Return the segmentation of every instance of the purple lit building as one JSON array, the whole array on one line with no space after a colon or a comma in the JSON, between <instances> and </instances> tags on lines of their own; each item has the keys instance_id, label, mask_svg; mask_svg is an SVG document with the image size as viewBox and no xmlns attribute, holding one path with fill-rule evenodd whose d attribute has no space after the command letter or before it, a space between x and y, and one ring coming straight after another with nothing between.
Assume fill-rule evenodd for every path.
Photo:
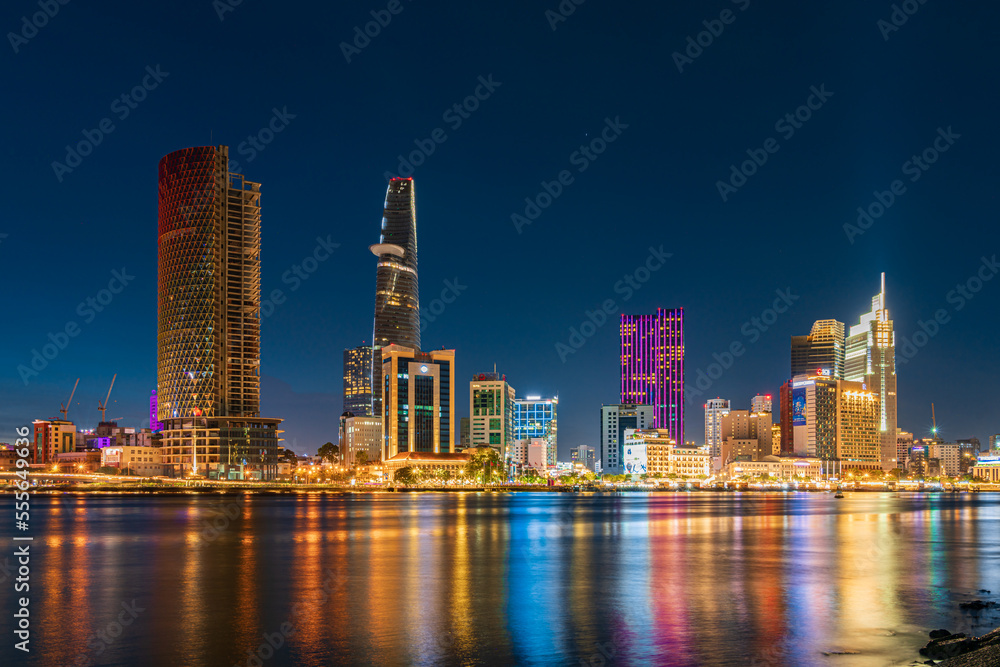
<instances>
[{"instance_id":1,"label":"purple lit building","mask_svg":"<svg viewBox=\"0 0 1000 667\"><path fill-rule=\"evenodd\" d=\"M659 309L652 315L621 315L620 325L621 347L621 404L651 405L654 409L654 422L651 428L666 429L679 446L684 444L684 345L683 308L671 309Z\"/></svg>"},{"instance_id":2,"label":"purple lit building","mask_svg":"<svg viewBox=\"0 0 1000 667\"><path fill-rule=\"evenodd\" d=\"M157 394L156 390L153 390L150 400L150 409L149 416L150 430L155 433L163 430L163 423L157 420Z\"/></svg>"}]
</instances>

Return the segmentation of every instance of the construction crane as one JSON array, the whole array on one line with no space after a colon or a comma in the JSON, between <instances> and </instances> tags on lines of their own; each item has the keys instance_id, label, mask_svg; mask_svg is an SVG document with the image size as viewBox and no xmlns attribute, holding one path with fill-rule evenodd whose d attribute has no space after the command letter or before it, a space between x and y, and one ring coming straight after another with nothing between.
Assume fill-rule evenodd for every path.
<instances>
[{"instance_id":1,"label":"construction crane","mask_svg":"<svg viewBox=\"0 0 1000 667\"><path fill-rule=\"evenodd\" d=\"M117 375L116 373L113 377L107 396L104 402L102 403L99 402L99 410L101 413L101 422L106 422L106 410L110 396Z\"/></svg>"},{"instance_id":2,"label":"construction crane","mask_svg":"<svg viewBox=\"0 0 1000 667\"><path fill-rule=\"evenodd\" d=\"M67 420L67 415L70 404L71 405L73 397L80 380L81 379L77 378L76 382L69 398L66 404L61 404L60 412L62 415L62 420L65 421Z\"/></svg>"},{"instance_id":3,"label":"construction crane","mask_svg":"<svg viewBox=\"0 0 1000 667\"><path fill-rule=\"evenodd\" d=\"M936 424L936 419L934 406L933 402L931 406L932 408L932 427L931 432L933 437L936 438L938 430Z\"/></svg>"}]
</instances>

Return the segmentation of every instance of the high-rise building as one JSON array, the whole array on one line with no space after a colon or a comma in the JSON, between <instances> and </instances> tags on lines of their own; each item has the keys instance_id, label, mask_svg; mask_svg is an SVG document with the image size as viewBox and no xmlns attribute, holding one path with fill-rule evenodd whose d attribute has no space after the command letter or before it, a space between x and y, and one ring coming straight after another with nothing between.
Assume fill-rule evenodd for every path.
<instances>
[{"instance_id":1,"label":"high-rise building","mask_svg":"<svg viewBox=\"0 0 1000 667\"><path fill-rule=\"evenodd\" d=\"M621 350L621 404L648 405L654 408L654 422L650 427L669 431L672 439L679 443L685 443L684 407L684 308L666 310L661 308L653 315L621 315L620 326Z\"/></svg>"},{"instance_id":2,"label":"high-rise building","mask_svg":"<svg viewBox=\"0 0 1000 667\"><path fill-rule=\"evenodd\" d=\"M594 448L588 446L582 445L570 450L572 463L578 463L591 472L595 472L595 464L596 458Z\"/></svg>"},{"instance_id":3,"label":"high-rise building","mask_svg":"<svg viewBox=\"0 0 1000 667\"><path fill-rule=\"evenodd\" d=\"M411 452L442 454L455 453L455 350L438 350L424 352L394 344L381 348L383 385L383 460L388 460L400 453Z\"/></svg>"},{"instance_id":4,"label":"high-rise building","mask_svg":"<svg viewBox=\"0 0 1000 667\"><path fill-rule=\"evenodd\" d=\"M462 417L460 420L460 430L459 447L457 451L460 452L471 447L470 422L469 417Z\"/></svg>"},{"instance_id":5,"label":"high-rise building","mask_svg":"<svg viewBox=\"0 0 1000 667\"><path fill-rule=\"evenodd\" d=\"M768 413L772 413L772 397L770 394L766 395L762 395L758 394L751 399L751 407L750 412L755 413L760 413L764 412Z\"/></svg>"},{"instance_id":6,"label":"high-rise building","mask_svg":"<svg viewBox=\"0 0 1000 667\"><path fill-rule=\"evenodd\" d=\"M546 449L545 458L547 467L557 465L558 397L546 398L539 396L528 396L523 399L514 399L514 425L515 439L522 440L543 439L546 443Z\"/></svg>"},{"instance_id":7,"label":"high-rise building","mask_svg":"<svg viewBox=\"0 0 1000 667\"><path fill-rule=\"evenodd\" d=\"M866 389L877 393L879 397L879 426L883 469L890 471L895 464L897 444L897 383L895 367L895 342L893 321L889 317L886 303L885 278L884 272L881 277L881 290L872 300L871 311L861 316L858 325L852 326L846 344L845 377L847 381L864 383Z\"/></svg>"},{"instance_id":8,"label":"high-rise building","mask_svg":"<svg viewBox=\"0 0 1000 667\"><path fill-rule=\"evenodd\" d=\"M793 442L791 451L798 455L839 461L842 469L872 469L883 466L881 438L878 428L879 405L877 393L867 389L863 383L838 380L822 375L801 375L791 381L790 417ZM897 456L894 445L888 465L895 468ZM788 451L787 446L783 445L783 451Z\"/></svg>"},{"instance_id":9,"label":"high-rise building","mask_svg":"<svg viewBox=\"0 0 1000 667\"><path fill-rule=\"evenodd\" d=\"M355 348L345 349L343 353L343 410L357 417L373 416L372 369L373 350L371 346L363 344Z\"/></svg>"},{"instance_id":10,"label":"high-rise building","mask_svg":"<svg viewBox=\"0 0 1000 667\"><path fill-rule=\"evenodd\" d=\"M421 347L420 326L415 188L413 178L392 178L387 189L382 220L380 242L369 247L378 258L376 277L376 292L373 335L373 364L372 371L373 415L383 415L382 403L383 384L381 380L381 348L394 344L419 351Z\"/></svg>"},{"instance_id":11,"label":"high-rise building","mask_svg":"<svg viewBox=\"0 0 1000 667\"><path fill-rule=\"evenodd\" d=\"M347 465L374 463L381 461L382 451L382 421L381 417L363 416L355 416L346 411L342 416L340 422L340 449L341 459Z\"/></svg>"},{"instance_id":12,"label":"high-rise building","mask_svg":"<svg viewBox=\"0 0 1000 667\"><path fill-rule=\"evenodd\" d=\"M722 417L720 426L721 446L721 457L723 466L737 460L759 461L773 454L772 441L772 420L770 412L753 412L746 410L733 410Z\"/></svg>"},{"instance_id":13,"label":"high-rise building","mask_svg":"<svg viewBox=\"0 0 1000 667\"><path fill-rule=\"evenodd\" d=\"M76 441L77 433L75 424L70 421L52 419L50 420L34 420L33 425L33 434L30 461L36 464L49 464L56 462L58 454L76 451Z\"/></svg>"},{"instance_id":14,"label":"high-rise building","mask_svg":"<svg viewBox=\"0 0 1000 667\"><path fill-rule=\"evenodd\" d=\"M1000 454L1000 434L995 434L990 437L990 452L995 455Z\"/></svg>"},{"instance_id":15,"label":"high-rise building","mask_svg":"<svg viewBox=\"0 0 1000 667\"><path fill-rule=\"evenodd\" d=\"M783 455L790 455L795 453L792 423L792 411L793 381L788 379L779 389L780 421L780 453Z\"/></svg>"},{"instance_id":16,"label":"high-rise building","mask_svg":"<svg viewBox=\"0 0 1000 667\"><path fill-rule=\"evenodd\" d=\"M912 433L907 432L897 429L897 457L896 468L903 470L907 470L909 454L914 442L914 437Z\"/></svg>"},{"instance_id":17,"label":"high-rise building","mask_svg":"<svg viewBox=\"0 0 1000 667\"><path fill-rule=\"evenodd\" d=\"M249 477L271 479L277 474L278 419L260 417L260 334L261 316L260 281L261 227L260 185L228 170L228 146L185 148L166 155L159 163L158 252L158 315L157 418L163 425L163 462L199 474L237 479Z\"/></svg>"},{"instance_id":18,"label":"high-rise building","mask_svg":"<svg viewBox=\"0 0 1000 667\"><path fill-rule=\"evenodd\" d=\"M776 456L780 456L782 452L781 437L782 428L780 423L772 423L772 454Z\"/></svg>"},{"instance_id":19,"label":"high-rise building","mask_svg":"<svg viewBox=\"0 0 1000 667\"><path fill-rule=\"evenodd\" d=\"M632 404L614 404L610 405L602 405L601 412L600 455L600 467L605 474L623 474L625 431L629 429L652 429L656 414L653 406ZM676 441L669 429L660 429L668 434L671 440Z\"/></svg>"},{"instance_id":20,"label":"high-rise building","mask_svg":"<svg viewBox=\"0 0 1000 667\"><path fill-rule=\"evenodd\" d=\"M800 375L823 375L837 379L844 379L845 365L845 324L835 320L819 320L814 323L809 336L792 336L791 341L791 378Z\"/></svg>"},{"instance_id":21,"label":"high-rise building","mask_svg":"<svg viewBox=\"0 0 1000 667\"><path fill-rule=\"evenodd\" d=\"M710 454L713 458L717 458L721 456L721 446L722 442L721 431L721 425L722 417L730 413L730 402L726 399L717 398L708 400L705 405L705 443L709 450Z\"/></svg>"},{"instance_id":22,"label":"high-rise building","mask_svg":"<svg viewBox=\"0 0 1000 667\"><path fill-rule=\"evenodd\" d=\"M490 447L498 451L502 459L512 459L515 436L514 427L514 410L515 390L506 380L505 376L494 372L475 375L470 383L469 391L470 401L470 441L472 447Z\"/></svg>"}]
</instances>

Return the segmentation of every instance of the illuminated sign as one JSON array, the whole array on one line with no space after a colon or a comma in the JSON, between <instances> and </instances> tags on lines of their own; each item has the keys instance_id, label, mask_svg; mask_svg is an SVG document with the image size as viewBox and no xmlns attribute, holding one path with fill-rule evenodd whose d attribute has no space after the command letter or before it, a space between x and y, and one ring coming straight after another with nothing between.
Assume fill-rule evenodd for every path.
<instances>
[{"instance_id":1,"label":"illuminated sign","mask_svg":"<svg viewBox=\"0 0 1000 667\"><path fill-rule=\"evenodd\" d=\"M647 448L645 442L638 438L627 437L624 446L623 466L626 474L635 475L647 474Z\"/></svg>"},{"instance_id":2,"label":"illuminated sign","mask_svg":"<svg viewBox=\"0 0 1000 667\"><path fill-rule=\"evenodd\" d=\"M802 426L806 425L806 392L804 387L800 388L793 388L792 397L792 426Z\"/></svg>"}]
</instances>

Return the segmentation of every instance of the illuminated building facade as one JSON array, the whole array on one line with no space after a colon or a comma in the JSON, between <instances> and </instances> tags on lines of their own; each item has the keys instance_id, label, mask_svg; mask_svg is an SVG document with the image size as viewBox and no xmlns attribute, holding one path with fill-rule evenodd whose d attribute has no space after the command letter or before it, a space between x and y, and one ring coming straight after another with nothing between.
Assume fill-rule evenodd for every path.
<instances>
[{"instance_id":1,"label":"illuminated building facade","mask_svg":"<svg viewBox=\"0 0 1000 667\"><path fill-rule=\"evenodd\" d=\"M381 462L382 454L382 421L381 417L363 416L354 416L346 411L342 416L340 422L340 449L341 457L346 465L358 465Z\"/></svg>"},{"instance_id":2,"label":"illuminated building facade","mask_svg":"<svg viewBox=\"0 0 1000 667\"><path fill-rule=\"evenodd\" d=\"M454 350L438 350L424 352L394 344L381 348L383 385L383 461L387 461L402 452L411 452L441 454L455 452L456 422L455 417Z\"/></svg>"},{"instance_id":3,"label":"illuminated building facade","mask_svg":"<svg viewBox=\"0 0 1000 667\"><path fill-rule=\"evenodd\" d=\"M726 399L717 398L708 400L705 405L705 443L709 450L712 457L716 458L721 456L721 445L722 441L721 432L721 426L722 418L730 412L730 402Z\"/></svg>"},{"instance_id":4,"label":"illuminated building facade","mask_svg":"<svg viewBox=\"0 0 1000 667\"><path fill-rule=\"evenodd\" d=\"M772 421L770 412L760 412L756 413L746 410L733 410L722 417L720 425L721 451L720 457L724 466L735 460L760 461L763 457L772 455Z\"/></svg>"},{"instance_id":5,"label":"illuminated building facade","mask_svg":"<svg viewBox=\"0 0 1000 667\"><path fill-rule=\"evenodd\" d=\"M421 346L418 282L418 269L415 187L413 178L392 178L389 183L385 198L381 229L380 243L370 246L370 251L378 257L376 276L376 292L373 335L374 362L372 368L373 415L383 415L382 403L381 348L394 344L419 351Z\"/></svg>"},{"instance_id":6,"label":"illuminated building facade","mask_svg":"<svg viewBox=\"0 0 1000 667\"><path fill-rule=\"evenodd\" d=\"M621 404L651 405L655 411L653 427L668 430L675 442L684 443L684 308L666 310L661 308L653 315L621 315L620 326L621 348Z\"/></svg>"},{"instance_id":7,"label":"illuminated building facade","mask_svg":"<svg viewBox=\"0 0 1000 667\"><path fill-rule=\"evenodd\" d=\"M30 450L31 462L37 464L47 464L56 462L58 454L74 452L76 448L77 429L73 422L61 420L34 420L33 425L33 431L32 446Z\"/></svg>"},{"instance_id":8,"label":"illuminated building facade","mask_svg":"<svg viewBox=\"0 0 1000 667\"><path fill-rule=\"evenodd\" d=\"M856 469L861 470L881 468L883 464L882 447L882 439L879 424L881 412L878 393L865 388L862 383L837 381L838 400L837 421L837 457L840 461L842 469ZM896 446L894 441L890 469L896 467Z\"/></svg>"},{"instance_id":9,"label":"illuminated building facade","mask_svg":"<svg viewBox=\"0 0 1000 667\"><path fill-rule=\"evenodd\" d=\"M545 460L547 466L555 466L557 459L558 407L559 397L543 398L539 396L528 396L524 399L514 399L514 433L515 440L524 440L541 439L546 442Z\"/></svg>"},{"instance_id":10,"label":"illuminated building facade","mask_svg":"<svg viewBox=\"0 0 1000 667\"><path fill-rule=\"evenodd\" d=\"M751 407L750 411L753 413L760 413L764 412L768 413L772 413L772 397L770 394L766 395L762 395L758 394L751 399Z\"/></svg>"},{"instance_id":11,"label":"illuminated building facade","mask_svg":"<svg viewBox=\"0 0 1000 667\"><path fill-rule=\"evenodd\" d=\"M880 413L879 422L883 470L890 470L895 467L897 443L897 386L895 366L895 346L894 327L886 306L885 273L881 277L881 291L873 297L871 311L862 315L858 325L852 326L846 342L845 380L863 383L868 390L875 391L879 396Z\"/></svg>"},{"instance_id":12,"label":"illuminated building facade","mask_svg":"<svg viewBox=\"0 0 1000 667\"><path fill-rule=\"evenodd\" d=\"M646 470L649 477L666 478L672 476L683 478L707 478L711 473L711 456L707 447L700 448L677 445L670 436L668 431L657 429L637 430L628 429L625 434L626 443L634 447L638 444L644 445ZM636 449L641 456L643 447Z\"/></svg>"},{"instance_id":13,"label":"illuminated building facade","mask_svg":"<svg viewBox=\"0 0 1000 667\"><path fill-rule=\"evenodd\" d=\"M159 162L157 421L162 422L164 465L178 465L192 473L236 479L248 477L270 479L276 475L279 420L260 417L260 265L261 231L260 184L245 180L242 175L228 172L228 147L203 146L178 150L167 155Z\"/></svg>"},{"instance_id":14,"label":"illuminated building facade","mask_svg":"<svg viewBox=\"0 0 1000 667\"><path fill-rule=\"evenodd\" d=\"M498 451L502 458L513 459L515 438L514 413L515 389L506 381L506 377L495 372L475 375L469 386L470 408L470 439L471 447L489 447Z\"/></svg>"},{"instance_id":15,"label":"illuminated building facade","mask_svg":"<svg viewBox=\"0 0 1000 667\"><path fill-rule=\"evenodd\" d=\"M624 474L624 457L625 431L631 429L650 429L654 427L655 413L654 406L630 404L617 404L601 406L600 463L602 472L606 474ZM671 440L676 441L667 429L663 429L668 433Z\"/></svg>"},{"instance_id":16,"label":"illuminated building facade","mask_svg":"<svg viewBox=\"0 0 1000 667\"><path fill-rule=\"evenodd\" d=\"M355 348L345 349L343 353L343 410L357 417L369 417L373 415L372 370L373 348L369 345L362 345Z\"/></svg>"},{"instance_id":17,"label":"illuminated building facade","mask_svg":"<svg viewBox=\"0 0 1000 667\"><path fill-rule=\"evenodd\" d=\"M792 336L791 341L791 378L800 375L817 375L819 370L829 371L823 374L836 379L845 379L845 325L837 320L819 320L814 323L809 336Z\"/></svg>"}]
</instances>

